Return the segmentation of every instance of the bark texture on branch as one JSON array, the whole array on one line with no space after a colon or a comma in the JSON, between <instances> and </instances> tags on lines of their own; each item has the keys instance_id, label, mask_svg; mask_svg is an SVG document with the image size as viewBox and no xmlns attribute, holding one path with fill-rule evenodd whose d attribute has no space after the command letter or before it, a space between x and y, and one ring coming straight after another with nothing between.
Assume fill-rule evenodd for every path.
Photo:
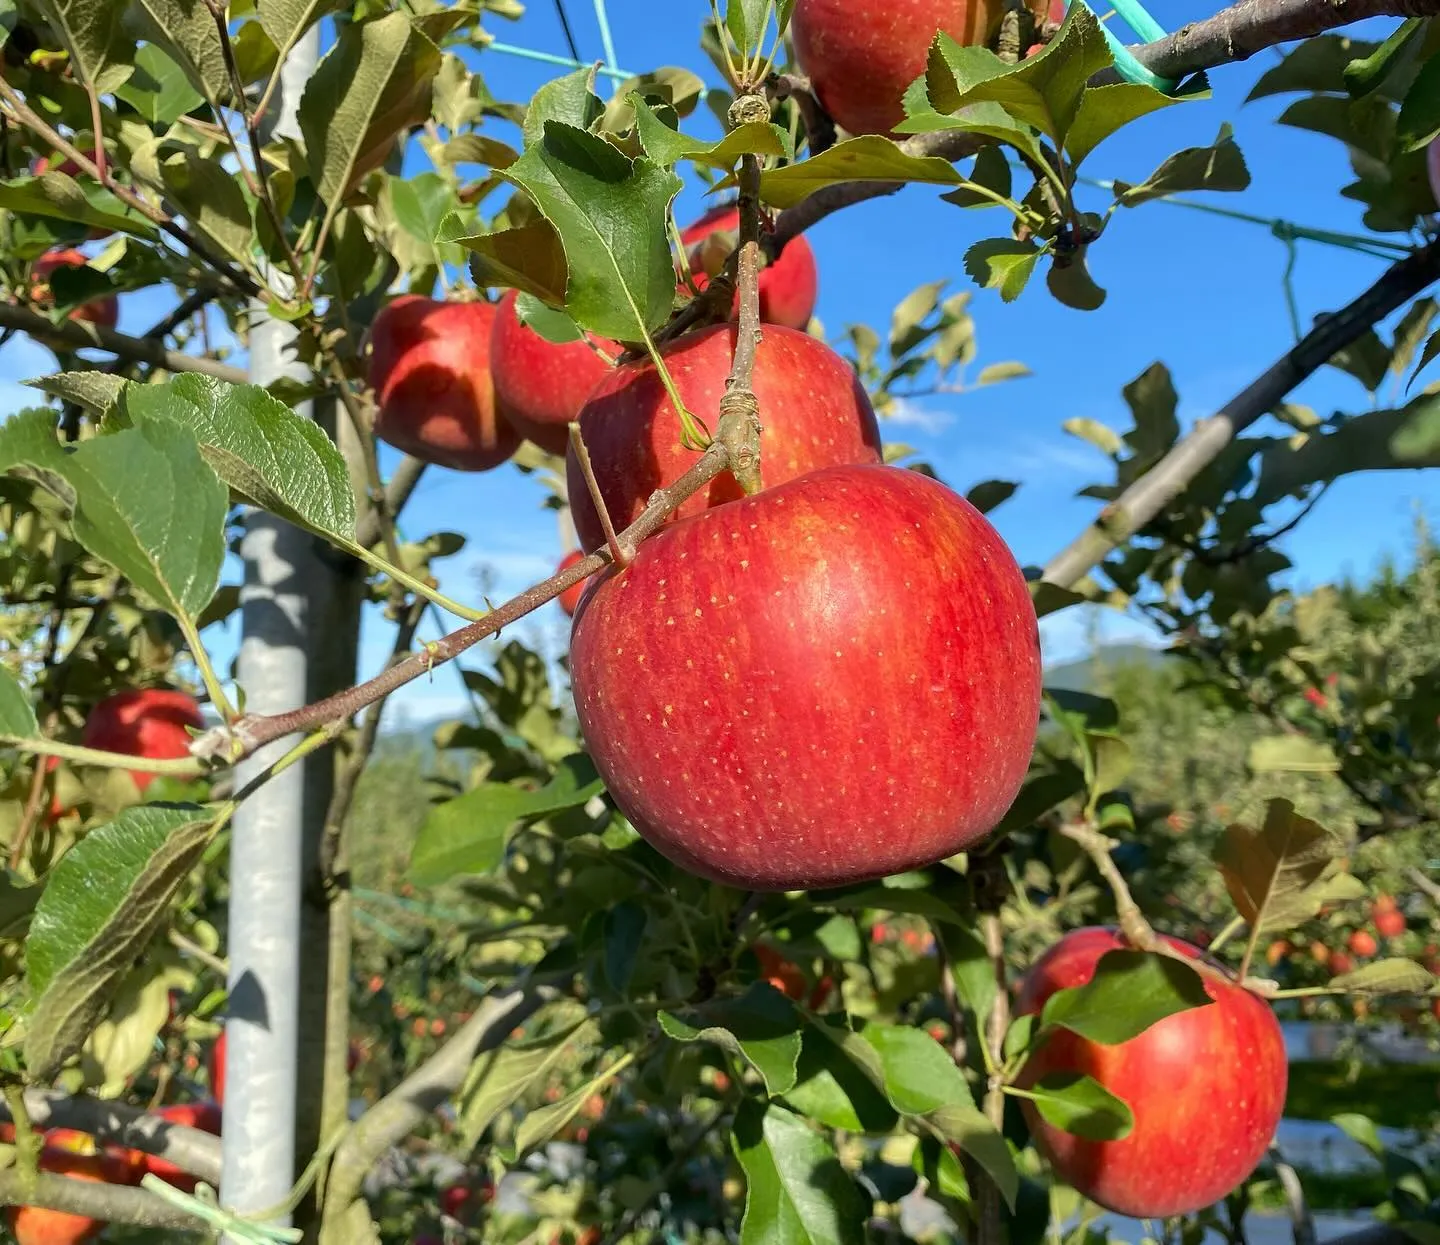
<instances>
[{"instance_id":1,"label":"bark texture on branch","mask_svg":"<svg viewBox=\"0 0 1440 1245\"><path fill-rule=\"evenodd\" d=\"M30 1205L140 1227L199 1230L205 1226L202 1221L172 1206L147 1190L133 1186L115 1185L77 1179L48 1172L41 1172L33 1188L27 1192L20 1172L15 1168L0 1170L0 1206Z\"/></svg>"},{"instance_id":2,"label":"bark texture on branch","mask_svg":"<svg viewBox=\"0 0 1440 1245\"><path fill-rule=\"evenodd\" d=\"M1062 587L1072 587L1112 551L1147 525L1207 467L1241 431L1269 412L1294 389L1342 349L1440 278L1440 242L1433 242L1393 265L1369 288L1337 314L1322 319L1304 338L1214 415L1200 421L1155 466L1103 509L1095 522L1044 567L1043 579Z\"/></svg>"},{"instance_id":3,"label":"bark texture on branch","mask_svg":"<svg viewBox=\"0 0 1440 1245\"><path fill-rule=\"evenodd\" d=\"M58 324L41 315L16 305L0 304L0 327L16 329L41 340L55 340L73 348L94 348L104 350L125 361L141 363L173 372L195 372L237 384L244 383L247 378L243 370L213 359L170 350L153 337L134 337L88 322L65 320Z\"/></svg>"}]
</instances>

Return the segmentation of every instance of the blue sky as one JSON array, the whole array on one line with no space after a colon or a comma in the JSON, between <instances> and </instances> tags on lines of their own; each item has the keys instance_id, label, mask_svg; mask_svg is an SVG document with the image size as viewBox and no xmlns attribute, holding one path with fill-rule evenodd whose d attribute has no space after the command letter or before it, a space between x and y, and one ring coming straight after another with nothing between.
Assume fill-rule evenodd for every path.
<instances>
[{"instance_id":1,"label":"blue sky","mask_svg":"<svg viewBox=\"0 0 1440 1245\"><path fill-rule=\"evenodd\" d=\"M996 476L1023 481L1020 492L991 516L1022 562L1042 563L1093 518L1097 503L1073 495L1084 483L1106 479L1107 460L1060 428L1077 415L1128 428L1120 387L1158 359L1171 368L1186 424L1211 412L1265 369L1293 340L1281 287L1287 251L1265 228L1157 203L1120 213L1091 254L1091 273L1110 295L1100 312L1075 312L1054 302L1039 280L1013 305L977 289L973 302L981 364L1016 359L1031 367L1032 377L971 393L926 398L882 432L919 450L957 490ZM1212 143L1222 122L1232 123L1253 176L1244 194L1210 196L1214 202L1315 227L1362 232L1359 207L1337 195L1350 176L1343 148L1331 139L1272 124L1290 96L1243 105L1245 93L1276 54L1212 73L1213 98L1172 108L1124 130L1086 162L1089 176L1136 181L1179 147ZM855 206L822 222L808 235L820 268L819 316L831 336L861 320L884 332L895 303L920 283L948 276L956 288L970 288L961 260L970 243L1005 231L1000 215L955 209L932 188L912 187L896 197ZM507 467L478 476L433 469L403 519L408 537L446 528L468 536L467 548L442 566L449 591L474 599L482 566L491 569L491 599L501 600L549 573L562 552L560 532L535 480ZM1406 558L1416 517L1440 518L1440 472L1358 476L1342 481L1280 546L1295 564L1292 583L1301 587L1371 570L1384 554ZM627 70L679 64L718 80L698 46L704 0L614 0L610 15L618 61ZM1293 281L1303 323L1350 300L1383 271L1381 260L1303 241ZM490 50L472 58L495 96L523 100L560 70ZM55 368L48 351L18 338L0 350L0 412L33 402L14 382ZM499 40L563 54L565 44L552 0L534 0L522 21L488 23ZM1369 394L1343 374L1325 369L1292 396L1323 414L1369 408ZM463 704L458 678L444 670L396 700L397 717L425 719ZM1046 649L1052 661L1083 653L1088 620L1074 610L1045 622ZM517 630L552 653L563 652L566 623L551 604ZM598 28L589 0L565 0L582 57L603 57ZM139 332L164 311L158 294L123 299L120 329ZM1170 29L1213 12L1213 6L1158 1L1151 12ZM1106 611L1099 631L1107 640L1142 635L1140 623ZM388 647L382 629L371 627L363 650L367 670L376 669ZM703 196L690 188L681 203L681 220L702 211ZM1394 21L1356 27L1354 33L1384 38ZM215 638L218 652L233 651L234 634ZM1092 206L1102 211L1109 197L1097 189Z\"/></svg>"}]
</instances>

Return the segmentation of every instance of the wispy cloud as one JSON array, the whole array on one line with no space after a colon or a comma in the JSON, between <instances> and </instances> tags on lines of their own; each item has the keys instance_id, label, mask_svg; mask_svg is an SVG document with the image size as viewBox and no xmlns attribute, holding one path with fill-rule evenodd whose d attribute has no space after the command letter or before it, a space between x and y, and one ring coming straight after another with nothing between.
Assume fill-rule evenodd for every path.
<instances>
[{"instance_id":1,"label":"wispy cloud","mask_svg":"<svg viewBox=\"0 0 1440 1245\"><path fill-rule=\"evenodd\" d=\"M897 397L884 413L883 422L891 426L914 429L934 435L944 431L954 423L954 415L903 397Z\"/></svg>"},{"instance_id":2,"label":"wispy cloud","mask_svg":"<svg viewBox=\"0 0 1440 1245\"><path fill-rule=\"evenodd\" d=\"M1097 606L1076 606L1040 620L1041 645L1044 662L1048 666L1077 660L1087 655L1095 645L1134 643L1160 647L1162 640L1158 632L1147 623L1107 607Z\"/></svg>"},{"instance_id":3,"label":"wispy cloud","mask_svg":"<svg viewBox=\"0 0 1440 1245\"><path fill-rule=\"evenodd\" d=\"M1084 476L1090 479L1104 479L1107 474L1106 456L1057 429L1048 437L1035 436L1027 439L1021 447L999 456L1007 470L1020 473L1026 478L1066 476Z\"/></svg>"}]
</instances>

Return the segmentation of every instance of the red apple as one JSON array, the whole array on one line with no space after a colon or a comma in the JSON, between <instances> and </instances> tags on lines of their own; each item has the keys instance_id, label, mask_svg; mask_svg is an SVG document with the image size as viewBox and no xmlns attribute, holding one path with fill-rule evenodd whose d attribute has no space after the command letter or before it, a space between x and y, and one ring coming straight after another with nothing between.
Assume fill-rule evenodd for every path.
<instances>
[{"instance_id":1,"label":"red apple","mask_svg":"<svg viewBox=\"0 0 1440 1245\"><path fill-rule=\"evenodd\" d=\"M1367 930L1356 930L1350 936L1348 942L1349 949L1356 957L1367 958L1374 956L1378 950L1378 944L1375 936Z\"/></svg>"},{"instance_id":2,"label":"red apple","mask_svg":"<svg viewBox=\"0 0 1440 1245\"><path fill-rule=\"evenodd\" d=\"M46 172L53 171L67 175L73 178L81 175L81 169L77 162L70 158L64 158L55 163L57 156L53 155L39 157L33 162L31 171L36 177L43 176ZM84 153L93 161L95 153L93 147Z\"/></svg>"},{"instance_id":3,"label":"red apple","mask_svg":"<svg viewBox=\"0 0 1440 1245\"><path fill-rule=\"evenodd\" d=\"M887 133L904 118L902 99L911 83L926 71L929 48L941 30L964 46L988 43L1005 8L999 0L797 0L790 25L797 58L822 106L837 124L852 134Z\"/></svg>"},{"instance_id":4,"label":"red apple","mask_svg":"<svg viewBox=\"0 0 1440 1245\"><path fill-rule=\"evenodd\" d=\"M97 704L88 717L81 738L83 746L99 750L155 759L175 759L188 756L191 737L187 728L203 729L204 723L198 703L185 693L169 689L130 689L113 695ZM155 777L153 773L130 771L136 785L143 793Z\"/></svg>"},{"instance_id":5,"label":"red apple","mask_svg":"<svg viewBox=\"0 0 1440 1245\"><path fill-rule=\"evenodd\" d=\"M32 282L31 297L38 306L45 307L53 305L54 297L49 285L50 276L59 268L84 267L89 261L82 252L72 248L48 250L31 264ZM118 322L118 299L113 295L105 295L74 308L67 315L68 320L89 322L112 330Z\"/></svg>"},{"instance_id":6,"label":"red apple","mask_svg":"<svg viewBox=\"0 0 1440 1245\"><path fill-rule=\"evenodd\" d=\"M375 434L388 443L427 462L464 471L485 471L505 462L519 446L519 433L497 416L490 364L490 341L497 308L485 301L446 302L405 294L389 303L377 316L370 330L369 381L378 399Z\"/></svg>"},{"instance_id":7,"label":"red apple","mask_svg":"<svg viewBox=\"0 0 1440 1245\"><path fill-rule=\"evenodd\" d=\"M1337 951L1330 954L1327 961L1323 961L1327 966L1329 973L1332 977L1340 976L1352 972L1355 966L1351 956L1341 951Z\"/></svg>"},{"instance_id":8,"label":"red apple","mask_svg":"<svg viewBox=\"0 0 1440 1245\"><path fill-rule=\"evenodd\" d=\"M764 321L803 330L808 326L816 304L818 275L813 253L804 237L800 236L788 243L775 261L762 270L759 280L760 317ZM697 286L703 289L725 264L738 239L739 213L736 205L722 205L712 209L681 233L681 241L688 249L688 261Z\"/></svg>"},{"instance_id":9,"label":"red apple","mask_svg":"<svg viewBox=\"0 0 1440 1245\"><path fill-rule=\"evenodd\" d=\"M825 344L803 333L779 326L763 327L752 378L761 419L761 470L765 485L774 486L823 466L880 462L879 429L868 396L850 366ZM699 455L681 445L681 425L654 366L646 359L618 367L591 395L580 416L581 431L611 520L619 531L640 515L653 491L677 480ZM681 338L661 350L684 404L714 431L719 404L731 366L735 328L719 324ZM602 527L572 451L566 478L572 515L583 550L595 550L605 541ZM679 507L677 518L744 496L731 476L724 474Z\"/></svg>"},{"instance_id":10,"label":"red apple","mask_svg":"<svg viewBox=\"0 0 1440 1245\"><path fill-rule=\"evenodd\" d=\"M216 1136L221 1135L222 1113L219 1102L201 1102L170 1105L157 1109L153 1114L171 1123L201 1130ZM163 1158L146 1154L138 1154L145 1172L155 1175L169 1184L186 1192L193 1192L198 1182L196 1177Z\"/></svg>"},{"instance_id":11,"label":"red apple","mask_svg":"<svg viewBox=\"0 0 1440 1245\"><path fill-rule=\"evenodd\" d=\"M589 580L583 580L560 593L556 598L561 608L567 616L573 616ZM557 566L557 573L562 572L583 559L585 555L578 549L566 555Z\"/></svg>"},{"instance_id":12,"label":"red apple","mask_svg":"<svg viewBox=\"0 0 1440 1245\"><path fill-rule=\"evenodd\" d=\"M1116 1213L1139 1218L1160 1218L1196 1211L1224 1197L1252 1171L1268 1147L1283 1110L1287 1081L1286 1051L1280 1027L1267 1003L1234 982L1205 976L1204 988L1214 1003L1168 1016L1128 1042L1106 1047L1065 1030L1055 1030L1027 1061L1020 1083L1027 1086L1052 1073L1087 1074L1130 1105L1135 1123L1130 1135L1119 1141L1087 1141L1047 1123L1027 1100L1021 1103L1034 1139L1062 1179L1086 1197ZM1086 928L1068 934L1035 964L1025 981L1018 1006L1021 1013L1038 1013L1054 991L1088 983L1102 954L1126 945L1114 929ZM1194 960L1206 959L1200 949L1167 936L1166 944Z\"/></svg>"},{"instance_id":13,"label":"red apple","mask_svg":"<svg viewBox=\"0 0 1440 1245\"><path fill-rule=\"evenodd\" d=\"M1382 936L1391 939L1400 937L1406 932L1407 922L1404 914L1394 908L1387 910L1378 910L1372 915L1377 932Z\"/></svg>"},{"instance_id":14,"label":"red apple","mask_svg":"<svg viewBox=\"0 0 1440 1245\"><path fill-rule=\"evenodd\" d=\"M104 1223L86 1216L29 1206L8 1208L6 1218L18 1245L79 1245L94 1240L104 1228ZM131 1185L138 1182L139 1175L126 1161L114 1155L79 1153L47 1146L40 1155L39 1164L41 1170L88 1182Z\"/></svg>"},{"instance_id":15,"label":"red apple","mask_svg":"<svg viewBox=\"0 0 1440 1245\"><path fill-rule=\"evenodd\" d=\"M999 535L973 507L946 487L913 471L860 464L822 470L677 523L644 542L626 570L606 569L581 601L571 638L571 673L580 724L597 768L620 809L657 850L704 878L747 889L783 890L844 885L934 863L984 839L1009 807L1026 772L1039 720L1040 664L1036 618L1022 574Z\"/></svg>"},{"instance_id":16,"label":"red apple","mask_svg":"<svg viewBox=\"0 0 1440 1245\"><path fill-rule=\"evenodd\" d=\"M226 1058L226 1034L223 1029L212 1046L209 1059L209 1086L211 1094L217 1103L223 1105L225 1084Z\"/></svg>"},{"instance_id":17,"label":"red apple","mask_svg":"<svg viewBox=\"0 0 1440 1245\"><path fill-rule=\"evenodd\" d=\"M568 424L576 419L585 399L613 367L613 360L621 351L620 345L587 333L587 339L555 344L521 322L516 311L517 292L511 291L502 299L493 325L490 354L497 411L518 433L551 454L564 455L568 445Z\"/></svg>"},{"instance_id":18,"label":"red apple","mask_svg":"<svg viewBox=\"0 0 1440 1245\"><path fill-rule=\"evenodd\" d=\"M807 984L804 973L794 964L773 947L762 943L757 943L752 948L765 978L776 990L797 1001L805 996Z\"/></svg>"}]
</instances>

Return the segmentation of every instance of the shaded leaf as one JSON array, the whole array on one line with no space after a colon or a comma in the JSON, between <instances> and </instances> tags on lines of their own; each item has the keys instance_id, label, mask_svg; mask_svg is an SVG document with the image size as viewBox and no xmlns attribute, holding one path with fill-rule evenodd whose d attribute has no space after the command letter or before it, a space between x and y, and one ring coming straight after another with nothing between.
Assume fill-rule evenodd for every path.
<instances>
[{"instance_id":1,"label":"shaded leaf","mask_svg":"<svg viewBox=\"0 0 1440 1245\"><path fill-rule=\"evenodd\" d=\"M164 49L193 89L212 105L230 101L231 89L219 29L212 13L203 0L135 0L129 8L137 19L137 28L144 38Z\"/></svg>"},{"instance_id":2,"label":"shaded leaf","mask_svg":"<svg viewBox=\"0 0 1440 1245\"><path fill-rule=\"evenodd\" d=\"M156 45L146 44L137 49L134 71L129 79L115 91L116 95L134 108L147 121L153 125L168 126L203 103L205 98L192 85L183 68Z\"/></svg>"},{"instance_id":3,"label":"shaded leaf","mask_svg":"<svg viewBox=\"0 0 1440 1245\"><path fill-rule=\"evenodd\" d=\"M872 1062L878 1062L873 1049L851 1031L815 1019L803 1032L796 1084L784 1095L787 1104L805 1116L832 1128L881 1134L892 1131L898 1117L879 1085L879 1074L872 1069ZM857 1057L857 1046L864 1052Z\"/></svg>"},{"instance_id":4,"label":"shaded leaf","mask_svg":"<svg viewBox=\"0 0 1440 1245\"><path fill-rule=\"evenodd\" d=\"M1135 429L1123 438L1139 456L1147 458L1157 457L1170 449L1179 437L1180 428L1177 416L1178 398L1168 369L1161 363L1155 363L1134 380L1123 387L1122 394L1134 417Z\"/></svg>"},{"instance_id":5,"label":"shaded leaf","mask_svg":"<svg viewBox=\"0 0 1440 1245\"><path fill-rule=\"evenodd\" d=\"M1084 92L1074 119L1065 136L1065 149L1074 165L1078 165L1100 144L1132 121L1181 101L1144 84L1124 82L1091 87Z\"/></svg>"},{"instance_id":6,"label":"shaded leaf","mask_svg":"<svg viewBox=\"0 0 1440 1245\"><path fill-rule=\"evenodd\" d=\"M938 896L924 890L878 885L865 885L852 890L811 892L810 899L818 907L850 911L874 908L891 912L913 914L944 922L961 923L963 919L953 907Z\"/></svg>"},{"instance_id":7,"label":"shaded leaf","mask_svg":"<svg viewBox=\"0 0 1440 1245\"><path fill-rule=\"evenodd\" d=\"M801 202L820 189L840 182L875 181L956 185L964 180L949 162L937 156L912 156L903 151L894 141L879 135L865 135L845 140L806 160L761 173L761 197L765 202L782 209Z\"/></svg>"},{"instance_id":8,"label":"shaded leaf","mask_svg":"<svg viewBox=\"0 0 1440 1245\"><path fill-rule=\"evenodd\" d=\"M1134 1116L1127 1104L1089 1076L1073 1072L1055 1072L1041 1079L1027 1091L1039 1112L1046 1121L1068 1133L1093 1141L1116 1141L1128 1136L1134 1125Z\"/></svg>"},{"instance_id":9,"label":"shaded leaf","mask_svg":"<svg viewBox=\"0 0 1440 1245\"><path fill-rule=\"evenodd\" d=\"M683 1042L708 1041L747 1059L761 1075L771 1096L783 1095L796 1085L804 1022L790 1001L766 982L757 981L740 997L716 1000L681 1013L662 1011L657 1015L662 1030L674 1040Z\"/></svg>"},{"instance_id":10,"label":"shaded leaf","mask_svg":"<svg viewBox=\"0 0 1440 1245\"><path fill-rule=\"evenodd\" d=\"M1055 298L1063 304L1077 310L1090 311L1098 309L1105 301L1106 291L1095 282L1088 270L1086 259L1086 248L1081 248L1061 262L1057 259L1049 268L1046 279L1047 287Z\"/></svg>"},{"instance_id":11,"label":"shaded leaf","mask_svg":"<svg viewBox=\"0 0 1440 1245\"><path fill-rule=\"evenodd\" d=\"M1344 86L1352 97L1361 97L1378 88L1404 58L1404 54L1414 37L1424 31L1426 24L1417 18L1408 18L1374 52L1364 56L1358 55L1345 66L1343 73Z\"/></svg>"},{"instance_id":12,"label":"shaded leaf","mask_svg":"<svg viewBox=\"0 0 1440 1245\"><path fill-rule=\"evenodd\" d=\"M74 403L94 415L103 415L115 402L128 383L123 377L99 370L64 372L22 382L26 385L40 390L63 401Z\"/></svg>"},{"instance_id":13,"label":"shaded leaf","mask_svg":"<svg viewBox=\"0 0 1440 1245\"><path fill-rule=\"evenodd\" d=\"M0 666L0 738L11 740L36 739L40 733L33 709L22 687L9 671Z\"/></svg>"},{"instance_id":14,"label":"shaded leaf","mask_svg":"<svg viewBox=\"0 0 1440 1245\"><path fill-rule=\"evenodd\" d=\"M1103 954L1089 983L1057 991L1047 1000L1041 1014L1041 1028L1062 1027L1092 1041L1113 1046L1130 1040L1166 1017L1191 1008L1212 1003L1199 973L1187 963L1170 955L1117 949Z\"/></svg>"},{"instance_id":15,"label":"shaded leaf","mask_svg":"<svg viewBox=\"0 0 1440 1245\"><path fill-rule=\"evenodd\" d=\"M204 159L192 152L183 152L166 160L160 167L166 191L187 217L189 225L228 255L244 262L250 255L254 226L248 203L237 179L217 161Z\"/></svg>"},{"instance_id":16,"label":"shaded leaf","mask_svg":"<svg viewBox=\"0 0 1440 1245\"><path fill-rule=\"evenodd\" d=\"M549 783L535 791L507 783L487 782L456 798L434 806L421 827L412 852L408 875L417 885L432 886L460 874L484 874L500 865L511 830L523 821L583 805L604 789L587 754L576 753L559 761Z\"/></svg>"},{"instance_id":17,"label":"shaded leaf","mask_svg":"<svg viewBox=\"0 0 1440 1245\"><path fill-rule=\"evenodd\" d=\"M1298 911L1313 910L1304 898L1305 892L1319 880L1329 864L1342 850L1342 840L1319 824L1296 814L1290 801L1277 799L1269 801L1265 823L1258 831L1237 823L1226 828L1216 850L1216 859L1237 912L1254 928L1282 920Z\"/></svg>"},{"instance_id":18,"label":"shaded leaf","mask_svg":"<svg viewBox=\"0 0 1440 1245\"><path fill-rule=\"evenodd\" d=\"M1013 481L999 480L987 480L974 486L966 493L966 500L982 513L988 513L1010 498L1017 491L1019 484Z\"/></svg>"},{"instance_id":19,"label":"shaded leaf","mask_svg":"<svg viewBox=\"0 0 1440 1245\"><path fill-rule=\"evenodd\" d=\"M973 1106L956 1104L939 1108L924 1117L926 1122L943 1140L957 1145L980 1165L995 1182L1010 1207L1014 1208L1019 1188L1019 1175L1009 1148L1003 1136L983 1112Z\"/></svg>"},{"instance_id":20,"label":"shaded leaf","mask_svg":"<svg viewBox=\"0 0 1440 1245\"><path fill-rule=\"evenodd\" d=\"M627 994L648 920L646 910L634 902L627 899L605 913L604 921L604 959L605 975L611 986L622 996Z\"/></svg>"},{"instance_id":21,"label":"shaded leaf","mask_svg":"<svg viewBox=\"0 0 1440 1245\"><path fill-rule=\"evenodd\" d=\"M322 15L335 6L332 0L256 0L255 6L260 25L277 49L288 51L305 31Z\"/></svg>"},{"instance_id":22,"label":"shaded leaf","mask_svg":"<svg viewBox=\"0 0 1440 1245\"><path fill-rule=\"evenodd\" d=\"M125 28L126 0L38 0L37 6L60 37L69 53L77 75L101 94L107 93L127 79L136 44Z\"/></svg>"},{"instance_id":23,"label":"shaded leaf","mask_svg":"<svg viewBox=\"0 0 1440 1245\"><path fill-rule=\"evenodd\" d=\"M108 191L98 186L82 187L73 177L57 171L49 171L38 177L26 177L0 182L0 207L14 213L38 215L86 225L109 232L125 232L142 238L153 239L156 235L154 226L129 210Z\"/></svg>"},{"instance_id":24,"label":"shaded leaf","mask_svg":"<svg viewBox=\"0 0 1440 1245\"><path fill-rule=\"evenodd\" d=\"M1396 125L1396 139L1403 149L1412 150L1423 146L1440 134L1440 57L1430 56L1422 64L1401 105Z\"/></svg>"},{"instance_id":25,"label":"shaded leaf","mask_svg":"<svg viewBox=\"0 0 1440 1245\"><path fill-rule=\"evenodd\" d=\"M1374 52L1377 45L1372 42L1355 40L1345 35L1326 33L1305 40L1286 53L1281 62L1261 75L1247 97L1247 102L1277 94L1295 92L1339 92L1345 90L1345 75L1353 61Z\"/></svg>"},{"instance_id":26,"label":"shaded leaf","mask_svg":"<svg viewBox=\"0 0 1440 1245\"><path fill-rule=\"evenodd\" d=\"M590 1097L605 1087L624 1066L617 1061L600 1074L559 1100L527 1112L517 1128L514 1142L517 1153L523 1154L548 1141L575 1119Z\"/></svg>"},{"instance_id":27,"label":"shaded leaf","mask_svg":"<svg viewBox=\"0 0 1440 1245\"><path fill-rule=\"evenodd\" d=\"M1174 193L1199 190L1240 191L1249 187L1250 176L1242 154L1234 140L1232 127L1224 122L1214 144L1208 147L1184 149L1168 158L1143 182L1133 185L1117 181L1114 185L1115 198L1122 206L1131 207Z\"/></svg>"},{"instance_id":28,"label":"shaded leaf","mask_svg":"<svg viewBox=\"0 0 1440 1245\"><path fill-rule=\"evenodd\" d=\"M455 212L442 222L436 237L438 243L455 242L473 252L469 267L478 286L496 285L513 288L529 294L552 306L564 306L568 274L566 256L558 233L548 221L542 219L519 227L488 234L474 234L470 223Z\"/></svg>"},{"instance_id":29,"label":"shaded leaf","mask_svg":"<svg viewBox=\"0 0 1440 1245\"><path fill-rule=\"evenodd\" d=\"M736 1112L731 1141L746 1178L746 1204L740 1231L740 1245L863 1245L868 1202L846 1173L829 1142L795 1114L776 1104L747 1099Z\"/></svg>"},{"instance_id":30,"label":"shaded leaf","mask_svg":"<svg viewBox=\"0 0 1440 1245\"><path fill-rule=\"evenodd\" d=\"M171 900L213 837L212 814L197 806L151 806L128 808L116 820L89 832L53 869L32 918L26 945L26 973L31 992L38 999L27 1027L25 1052L30 1075L40 1082L48 1081L68 1058L79 1050L131 966L145 949L167 911Z\"/></svg>"}]
</instances>

